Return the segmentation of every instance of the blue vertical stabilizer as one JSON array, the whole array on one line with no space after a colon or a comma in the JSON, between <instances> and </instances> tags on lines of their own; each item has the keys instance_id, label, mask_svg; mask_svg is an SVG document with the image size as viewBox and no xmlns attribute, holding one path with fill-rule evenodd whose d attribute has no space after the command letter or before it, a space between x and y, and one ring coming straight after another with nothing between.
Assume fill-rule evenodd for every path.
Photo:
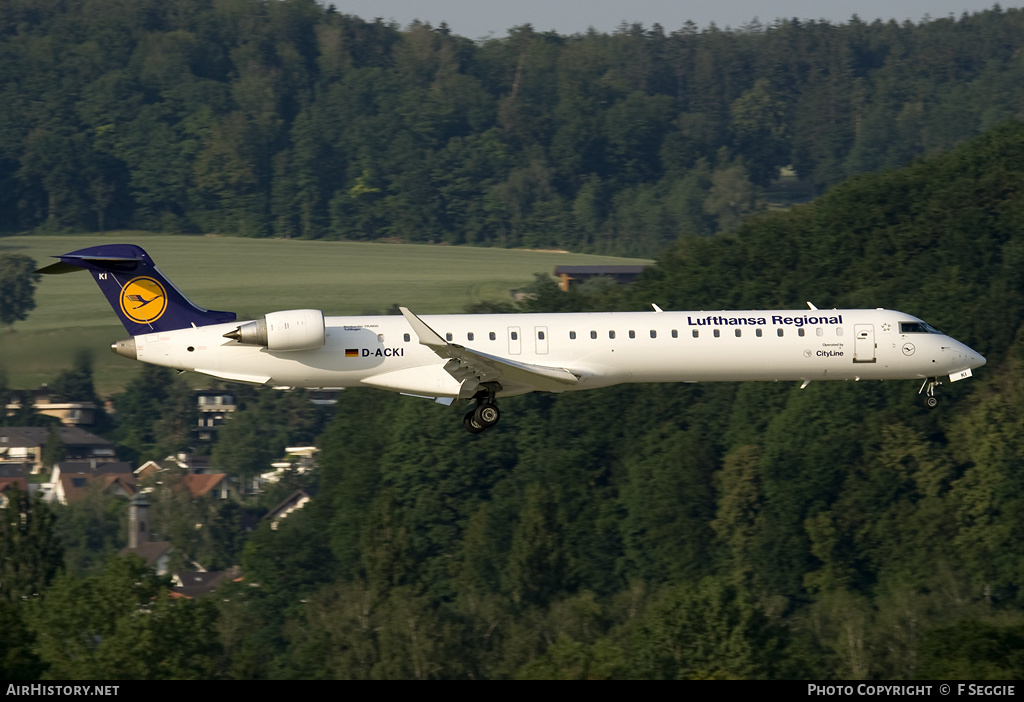
<instances>
[{"instance_id":1,"label":"blue vertical stabilizer","mask_svg":"<svg viewBox=\"0 0 1024 702\"><path fill-rule=\"evenodd\" d=\"M236 320L235 313L202 309L190 301L157 269L149 255L140 247L128 244L113 244L86 248L56 257L61 261L36 271L45 274L64 273L88 269L131 336L229 322Z\"/></svg>"}]
</instances>

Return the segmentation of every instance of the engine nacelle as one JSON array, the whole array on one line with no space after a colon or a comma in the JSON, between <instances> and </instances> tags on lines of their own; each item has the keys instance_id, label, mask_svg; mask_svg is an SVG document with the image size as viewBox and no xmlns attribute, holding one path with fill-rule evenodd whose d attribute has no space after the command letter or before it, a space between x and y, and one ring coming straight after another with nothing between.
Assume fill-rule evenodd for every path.
<instances>
[{"instance_id":1,"label":"engine nacelle","mask_svg":"<svg viewBox=\"0 0 1024 702\"><path fill-rule=\"evenodd\" d=\"M264 319L244 324L223 336L242 344L262 346L272 351L294 351L318 349L325 345L326 339L324 316L321 310L304 309L283 311L267 314Z\"/></svg>"}]
</instances>

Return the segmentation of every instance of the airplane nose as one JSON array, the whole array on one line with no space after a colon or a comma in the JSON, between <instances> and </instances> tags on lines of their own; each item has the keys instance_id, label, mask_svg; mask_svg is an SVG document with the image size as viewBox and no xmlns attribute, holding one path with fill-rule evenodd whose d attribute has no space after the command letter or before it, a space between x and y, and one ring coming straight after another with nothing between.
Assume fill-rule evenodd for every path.
<instances>
[{"instance_id":1,"label":"airplane nose","mask_svg":"<svg viewBox=\"0 0 1024 702\"><path fill-rule=\"evenodd\" d=\"M986 364L987 360L983 355L972 349L964 344L960 344L961 347L960 352L967 362L968 366L973 369L978 368Z\"/></svg>"}]
</instances>

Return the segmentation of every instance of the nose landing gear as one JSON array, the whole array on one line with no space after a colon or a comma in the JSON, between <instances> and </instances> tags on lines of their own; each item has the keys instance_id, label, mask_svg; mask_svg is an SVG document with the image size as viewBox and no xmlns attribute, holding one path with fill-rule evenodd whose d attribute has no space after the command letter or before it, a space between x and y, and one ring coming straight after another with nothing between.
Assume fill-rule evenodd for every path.
<instances>
[{"instance_id":1,"label":"nose landing gear","mask_svg":"<svg viewBox=\"0 0 1024 702\"><path fill-rule=\"evenodd\" d=\"M463 423L464 427L469 433L478 434L497 423L500 418L500 412L495 403L495 391L489 387L476 394L475 398L477 403L475 407L464 416Z\"/></svg>"},{"instance_id":2,"label":"nose landing gear","mask_svg":"<svg viewBox=\"0 0 1024 702\"><path fill-rule=\"evenodd\" d=\"M936 377L930 377L925 380L920 389L918 394L925 393L924 404L927 408L932 409L936 407L938 403L938 399L935 395L935 388L943 383Z\"/></svg>"}]
</instances>

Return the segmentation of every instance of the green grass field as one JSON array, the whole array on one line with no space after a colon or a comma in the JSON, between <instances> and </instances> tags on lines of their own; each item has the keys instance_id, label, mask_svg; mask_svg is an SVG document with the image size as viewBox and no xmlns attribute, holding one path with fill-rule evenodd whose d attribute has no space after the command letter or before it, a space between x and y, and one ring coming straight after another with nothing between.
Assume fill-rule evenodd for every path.
<instances>
[{"instance_id":1,"label":"green grass field","mask_svg":"<svg viewBox=\"0 0 1024 702\"><path fill-rule=\"evenodd\" d=\"M205 308L238 312L239 319L254 318L271 311L314 307L329 315L380 313L397 303L423 314L461 312L469 302L510 299L510 291L531 283L534 273L552 273L556 265L636 263L635 259L541 251L370 243L228 238L208 236L169 236L135 232L118 232L102 235L0 237L0 255L18 253L33 257L41 267L53 262L52 256L103 243L135 243L145 248L165 275L195 303ZM102 395L116 391L136 375L139 365L110 353L109 344L128 336L88 273L43 276L36 289L36 307L24 321L0 330L0 365L11 388L30 388L51 380L83 350L92 353L96 385ZM207 382L196 375L197 386Z\"/></svg>"}]
</instances>

